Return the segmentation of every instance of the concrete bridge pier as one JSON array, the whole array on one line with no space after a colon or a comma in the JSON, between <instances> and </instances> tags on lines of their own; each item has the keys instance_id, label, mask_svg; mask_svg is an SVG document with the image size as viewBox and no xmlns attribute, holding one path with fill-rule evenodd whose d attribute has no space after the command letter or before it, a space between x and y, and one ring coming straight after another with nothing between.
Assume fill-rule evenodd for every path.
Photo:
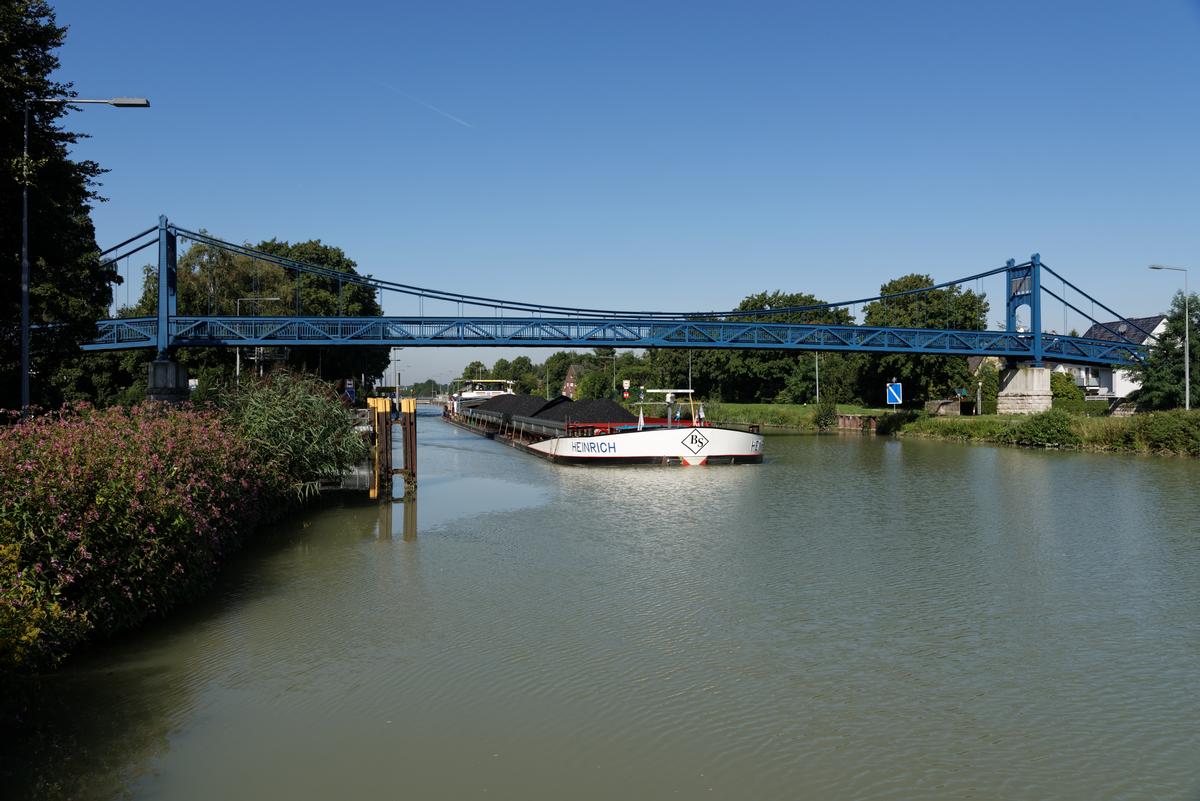
<instances>
[{"instance_id":1,"label":"concrete bridge pier","mask_svg":"<svg viewBox=\"0 0 1200 801\"><path fill-rule=\"evenodd\" d=\"M997 410L998 414L1031 414L1049 410L1052 405L1050 368L1020 365L1007 368L1001 372Z\"/></svg>"},{"instance_id":2,"label":"concrete bridge pier","mask_svg":"<svg viewBox=\"0 0 1200 801\"><path fill-rule=\"evenodd\" d=\"M190 395L187 368L170 358L162 357L150 362L148 374L147 400L174 403L179 403L187 400Z\"/></svg>"}]
</instances>

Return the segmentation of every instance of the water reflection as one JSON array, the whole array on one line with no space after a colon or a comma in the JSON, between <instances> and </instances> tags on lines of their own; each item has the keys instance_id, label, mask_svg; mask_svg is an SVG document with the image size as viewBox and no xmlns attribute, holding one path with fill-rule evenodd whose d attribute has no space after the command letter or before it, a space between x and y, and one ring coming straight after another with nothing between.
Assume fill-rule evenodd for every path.
<instances>
[{"instance_id":1,"label":"water reflection","mask_svg":"<svg viewBox=\"0 0 1200 801\"><path fill-rule=\"evenodd\" d=\"M231 566L214 596L164 625L93 654L48 680L35 738L6 752L19 796L66 798L462 797L541 798L685 797L762 798L1190 798L1197 788L1200 645L1200 554L1193 463L843 437L771 437L764 465L685 469L560 467L422 418L420 503L340 503L294 520L293 532Z\"/></svg>"},{"instance_id":2,"label":"water reflection","mask_svg":"<svg viewBox=\"0 0 1200 801\"><path fill-rule=\"evenodd\" d=\"M417 536L417 499L412 499L407 501L400 501L386 502L378 504L378 513L377 536L381 541L391 541L396 533L394 518L399 518L400 534L404 542L414 542Z\"/></svg>"}]
</instances>

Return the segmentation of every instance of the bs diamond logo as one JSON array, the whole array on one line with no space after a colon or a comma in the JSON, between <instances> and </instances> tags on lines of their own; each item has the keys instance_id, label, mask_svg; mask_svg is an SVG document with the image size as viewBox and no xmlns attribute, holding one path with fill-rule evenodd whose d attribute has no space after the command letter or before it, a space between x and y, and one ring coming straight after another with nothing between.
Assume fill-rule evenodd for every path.
<instances>
[{"instance_id":1,"label":"bs diamond logo","mask_svg":"<svg viewBox=\"0 0 1200 801\"><path fill-rule=\"evenodd\" d=\"M681 442L686 447L694 454L698 454L708 444L709 440L698 429L692 429Z\"/></svg>"}]
</instances>

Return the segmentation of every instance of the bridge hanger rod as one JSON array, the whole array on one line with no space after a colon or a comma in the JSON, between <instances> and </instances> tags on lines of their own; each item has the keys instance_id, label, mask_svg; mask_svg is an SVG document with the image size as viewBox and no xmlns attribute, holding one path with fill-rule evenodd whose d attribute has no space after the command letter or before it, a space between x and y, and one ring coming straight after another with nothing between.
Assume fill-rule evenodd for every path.
<instances>
[{"instance_id":1,"label":"bridge hanger rod","mask_svg":"<svg viewBox=\"0 0 1200 801\"><path fill-rule=\"evenodd\" d=\"M1108 331L1118 337L1123 341L1132 344L1142 344L1128 338L1129 337L1112 328L1109 324L1100 322L1086 312L1061 297L1053 291L1043 286L1043 291L1069 308L1080 314L1095 324ZM1135 325L1134 328L1143 333L1148 333ZM1122 322L1133 325L1130 321L1121 318ZM1157 341L1157 337L1155 337L1151 334L1146 334L1149 336Z\"/></svg>"},{"instance_id":2,"label":"bridge hanger rod","mask_svg":"<svg viewBox=\"0 0 1200 801\"><path fill-rule=\"evenodd\" d=\"M176 227L179 236L232 252L291 269L352 284L402 293L419 297L456 303L533 312L571 311L567 308L517 302L507 303L493 299L421 288L352 273L342 272L256 250L247 246L238 245ZM647 311L646 315L656 314Z\"/></svg>"},{"instance_id":3,"label":"bridge hanger rod","mask_svg":"<svg viewBox=\"0 0 1200 801\"><path fill-rule=\"evenodd\" d=\"M347 282L430 299L516 311L565 313L570 316L595 315L633 319L703 320L713 318L774 316L805 311L814 311L892 299L931 291L965 283L1005 272L1010 268L1001 267L931 286L884 295L804 306L780 307L776 309L678 312L659 312L582 308L529 303L453 293L333 270L271 254L242 245L237 245L206 235L175 227L178 234L189 239L293 269Z\"/></svg>"},{"instance_id":4,"label":"bridge hanger rod","mask_svg":"<svg viewBox=\"0 0 1200 801\"><path fill-rule=\"evenodd\" d=\"M963 278L949 281L930 286L883 295L859 299L825 303L806 306L780 307L767 310L754 309L750 310L735 310L727 312L709 313L714 314L736 316L760 316L803 311L818 310L867 303L880 300L888 300L910 295L918 294L961 284L998 274L1007 272L1009 267L1000 267ZM1015 268L1027 267L1030 263L1026 263Z\"/></svg>"},{"instance_id":5,"label":"bridge hanger rod","mask_svg":"<svg viewBox=\"0 0 1200 801\"><path fill-rule=\"evenodd\" d=\"M1093 297L1047 266L1043 264L1042 267L1052 275L1060 279L1067 286L1073 289L1087 299L1098 305L1102 309L1117 317L1119 321L1124 322L1144 334L1153 338L1153 334L1146 331L1115 311ZM1100 325L1099 321L1084 312L1084 316L1096 323ZM1043 291L1049 291L1043 285Z\"/></svg>"},{"instance_id":6,"label":"bridge hanger rod","mask_svg":"<svg viewBox=\"0 0 1200 801\"><path fill-rule=\"evenodd\" d=\"M182 237L280 266L348 283L435 300L491 308L525 312L548 313L560 313L570 316L578 316L584 314L602 315L627 319L656 319L677 320L684 319L684 313L587 309L512 301L455 293L403 284L373 277L341 272L267 253L242 245L238 245L176 227L175 231ZM714 316L722 313L708 312L695 312L693 316Z\"/></svg>"},{"instance_id":7,"label":"bridge hanger rod","mask_svg":"<svg viewBox=\"0 0 1200 801\"><path fill-rule=\"evenodd\" d=\"M135 241L145 236L158 230L157 225L127 239L120 243L100 252L100 255L103 256L109 253Z\"/></svg>"},{"instance_id":8,"label":"bridge hanger rod","mask_svg":"<svg viewBox=\"0 0 1200 801\"><path fill-rule=\"evenodd\" d=\"M158 244L157 239L152 239L131 250L113 257L102 262L103 263L112 263L130 256L140 251ZM102 256L116 248L114 248L99 255Z\"/></svg>"}]
</instances>

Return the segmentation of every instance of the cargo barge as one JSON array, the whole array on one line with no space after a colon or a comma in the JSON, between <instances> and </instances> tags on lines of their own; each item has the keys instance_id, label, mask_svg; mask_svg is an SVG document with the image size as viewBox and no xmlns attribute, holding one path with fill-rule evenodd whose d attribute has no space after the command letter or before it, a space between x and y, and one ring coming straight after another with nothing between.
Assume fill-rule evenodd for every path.
<instances>
[{"instance_id":1,"label":"cargo barge","mask_svg":"<svg viewBox=\"0 0 1200 801\"><path fill-rule=\"evenodd\" d=\"M615 402L604 400L574 402L564 396L549 400L535 396L506 394L491 398L477 405L466 405L452 397L444 409L443 416L448 422L487 438L496 440L557 463L576 464L630 464L699 465L759 463L763 460L763 437L757 430L743 431L710 425L702 419L673 421L669 404L666 418L646 418L641 413L636 417Z\"/></svg>"}]
</instances>

